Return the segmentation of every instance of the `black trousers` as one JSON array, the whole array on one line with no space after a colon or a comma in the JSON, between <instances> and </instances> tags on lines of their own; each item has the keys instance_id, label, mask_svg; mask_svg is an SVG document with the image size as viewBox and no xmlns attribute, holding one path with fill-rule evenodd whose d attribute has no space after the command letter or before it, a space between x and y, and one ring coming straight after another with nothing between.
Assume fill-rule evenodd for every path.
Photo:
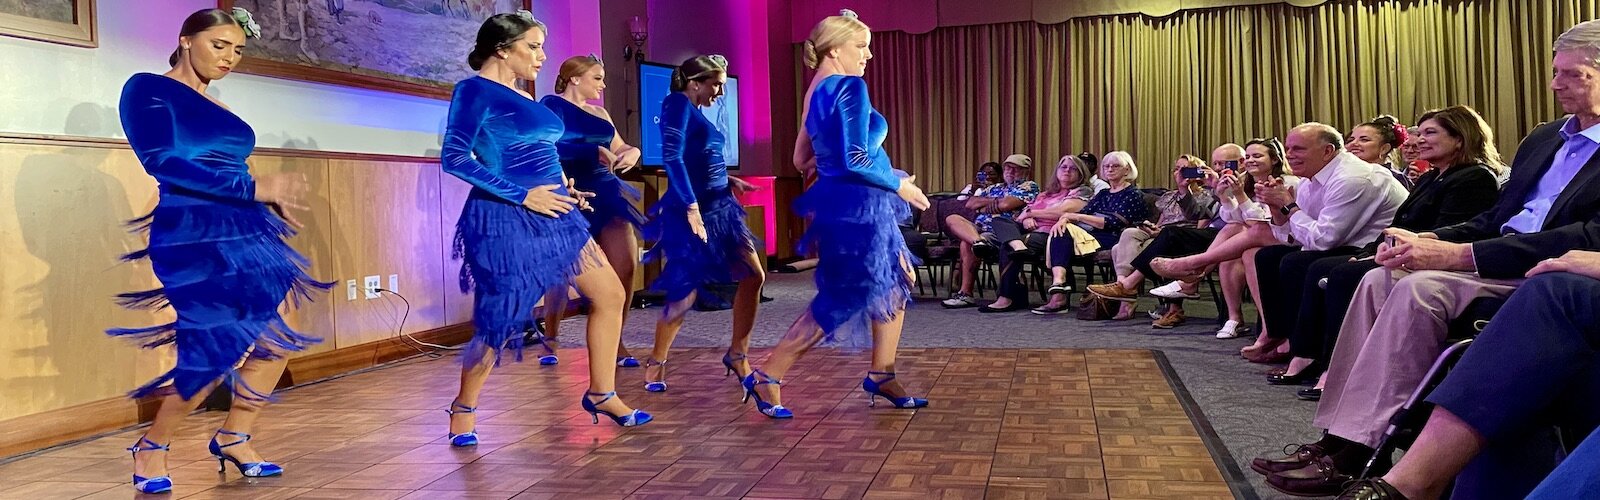
<instances>
[{"instance_id":1,"label":"black trousers","mask_svg":"<svg viewBox=\"0 0 1600 500\"><path fill-rule=\"evenodd\" d=\"M1159 257L1180 257L1202 253L1207 250L1220 231L1216 229L1169 226L1162 229L1142 252L1132 260L1131 265L1148 279L1156 279L1159 275L1149 266L1152 260Z\"/></svg>"},{"instance_id":2,"label":"black trousers","mask_svg":"<svg viewBox=\"0 0 1600 500\"><path fill-rule=\"evenodd\" d=\"M1255 260L1260 296L1255 297L1271 338L1287 338L1299 324L1297 318L1314 315L1311 321L1322 322L1323 290L1316 285L1322 276L1312 276L1309 272L1310 267L1315 261L1328 257L1353 255L1360 250L1355 247L1342 247L1324 251L1305 251L1293 246L1276 245L1261 248L1256 255Z\"/></svg>"},{"instance_id":3,"label":"black trousers","mask_svg":"<svg viewBox=\"0 0 1600 500\"><path fill-rule=\"evenodd\" d=\"M992 233L1001 252L999 261L1001 268L997 292L999 296L1006 297L1019 304L1028 304L1028 289L1021 279L1022 262L1012 260L1009 255L1009 245L1011 241L1021 241L1036 254L1043 254L1050 234L1037 232L1025 232L1019 223L1008 219L997 219L992 222Z\"/></svg>"},{"instance_id":4,"label":"black trousers","mask_svg":"<svg viewBox=\"0 0 1600 500\"><path fill-rule=\"evenodd\" d=\"M1329 361L1343 322L1361 280L1367 272L1380 266L1372 259L1352 262L1348 255L1336 255L1315 260L1309 265L1307 274L1314 284L1326 277L1328 287L1321 291L1321 306L1319 315L1303 315L1297 319L1295 328L1288 333L1291 343L1291 353L1295 356L1325 362ZM1314 292L1302 293L1302 310L1316 309Z\"/></svg>"}]
</instances>

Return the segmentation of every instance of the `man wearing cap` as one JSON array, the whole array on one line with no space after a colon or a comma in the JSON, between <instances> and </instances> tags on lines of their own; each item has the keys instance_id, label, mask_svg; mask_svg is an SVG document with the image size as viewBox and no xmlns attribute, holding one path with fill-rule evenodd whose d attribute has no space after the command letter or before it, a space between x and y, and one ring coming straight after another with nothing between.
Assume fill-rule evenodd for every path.
<instances>
[{"instance_id":1,"label":"man wearing cap","mask_svg":"<svg viewBox=\"0 0 1600 500\"><path fill-rule=\"evenodd\" d=\"M1026 205L1034 200L1040 192L1040 186L1032 178L1032 158L1022 154L1012 154L1005 159L1002 167L1003 183L993 185L975 194L966 201L966 207L978 213L974 220L969 220L960 215L951 215L945 220L950 233L960 240L961 272L961 288L942 304L947 308L963 308L977 305L971 295L975 280L975 273L980 258L992 258L998 254L998 249L989 241L992 221L997 218L1014 219Z\"/></svg>"}]
</instances>

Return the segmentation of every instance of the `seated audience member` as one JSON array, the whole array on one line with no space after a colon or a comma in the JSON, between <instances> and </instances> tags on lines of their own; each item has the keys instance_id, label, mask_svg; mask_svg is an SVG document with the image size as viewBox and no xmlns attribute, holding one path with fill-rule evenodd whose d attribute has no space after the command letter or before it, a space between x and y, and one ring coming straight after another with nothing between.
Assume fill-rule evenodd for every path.
<instances>
[{"instance_id":1,"label":"seated audience member","mask_svg":"<svg viewBox=\"0 0 1600 500\"><path fill-rule=\"evenodd\" d=\"M979 312L1004 312L1025 309L1029 304L1027 287L1021 282L1021 268L1024 260L1044 250L1052 229L1062 214L1080 211L1093 196L1093 188L1089 183L1090 169L1075 157L1063 156L1056 167L1046 190L1027 206L1015 220L997 219L992 221L994 240L1005 251L1000 253L1001 273L998 284L997 301L979 308ZM1071 289L1062 289L1058 293L1066 293Z\"/></svg>"},{"instance_id":2,"label":"seated audience member","mask_svg":"<svg viewBox=\"0 0 1600 500\"><path fill-rule=\"evenodd\" d=\"M1402 459L1382 477L1361 482L1345 491L1346 498L1439 499L1454 479L1456 498L1524 498L1553 466L1556 451L1548 438L1552 423L1581 436L1600 425L1600 252L1577 251L1543 262L1527 273L1532 277L1510 295L1508 300L1441 384L1426 399L1435 406L1424 429ZM1591 488L1600 487L1600 462L1590 461L1586 475ZM1593 452L1600 442L1592 436L1583 444ZM1337 448L1323 451L1324 463Z\"/></svg>"},{"instance_id":3,"label":"seated audience member","mask_svg":"<svg viewBox=\"0 0 1600 500\"><path fill-rule=\"evenodd\" d=\"M1417 155L1416 140L1421 128L1414 126L1407 129L1407 139L1401 148L1402 161L1406 168L1405 172L1406 178L1410 181L1410 185L1414 189L1421 176L1432 168L1429 162L1419 159Z\"/></svg>"},{"instance_id":4,"label":"seated audience member","mask_svg":"<svg viewBox=\"0 0 1600 500\"><path fill-rule=\"evenodd\" d=\"M1467 221L1492 207L1498 197L1497 171L1502 168L1492 131L1477 112L1466 106L1429 111L1421 116L1418 135L1410 139L1421 159L1439 167L1424 174L1396 213L1391 226L1412 231L1426 231ZM1291 385L1311 380L1322 373L1356 287L1365 273L1379 266L1373 261L1380 239L1371 240L1356 256L1328 256L1311 262L1300 288L1283 292L1301 294L1300 310L1289 319L1293 328L1287 329L1294 358L1283 375L1269 375L1269 383ZM1303 392L1303 399L1320 398L1320 387ZM1327 286L1325 291L1319 284L1324 278Z\"/></svg>"},{"instance_id":5,"label":"seated audience member","mask_svg":"<svg viewBox=\"0 0 1600 500\"><path fill-rule=\"evenodd\" d=\"M1217 334L1217 338L1235 338L1243 321L1242 302L1247 280L1242 261L1238 257L1240 250L1224 250L1230 248L1250 248L1228 243L1236 238L1273 238L1265 226L1270 220L1265 206L1254 200L1255 186L1266 179L1274 179L1291 188L1299 184L1299 179L1286 173L1281 143L1274 138L1251 140L1241 153L1235 145L1224 145L1213 153L1213 169L1217 171L1218 219L1222 226L1211 239L1191 238L1187 231L1165 232L1157 237L1151 246L1133 260L1133 265L1144 276L1159 276L1151 266L1153 260L1203 253L1229 252L1234 256L1216 265L1228 316ZM1198 281L1211 266L1201 272L1150 290L1152 295L1180 304L1183 299L1198 298Z\"/></svg>"},{"instance_id":6,"label":"seated audience member","mask_svg":"<svg viewBox=\"0 0 1600 500\"><path fill-rule=\"evenodd\" d=\"M1326 257L1348 258L1359 251L1360 246L1376 239L1390 224L1409 194L1386 168L1366 162L1348 151L1341 151L1338 131L1326 125L1312 123L1297 127L1289 133L1286 145L1286 157L1292 172L1303 180L1294 191L1272 186L1257 186L1257 199L1267 205L1272 216L1272 230L1284 244L1267 246L1244 253L1248 273L1253 273L1257 284L1254 296L1264 321L1264 328L1276 342L1285 342L1295 325L1295 316L1302 313L1303 287L1315 289L1318 276L1309 276L1308 268L1313 262Z\"/></svg>"},{"instance_id":7,"label":"seated audience member","mask_svg":"<svg viewBox=\"0 0 1600 500\"><path fill-rule=\"evenodd\" d=\"M973 181L964 187L958 194L956 199L965 201L975 194L983 191L990 186L1001 182L1002 177L1000 164L995 162L985 162L975 171Z\"/></svg>"},{"instance_id":8,"label":"seated audience member","mask_svg":"<svg viewBox=\"0 0 1600 500\"><path fill-rule=\"evenodd\" d=\"M1025 206L1038 196L1040 189L1038 183L1031 179L1032 158L1021 154L1014 154L1006 158L1002 167L1003 183L991 185L966 200L966 206L978 213L972 220L960 215L952 215L946 218L947 227L952 235L961 241L960 252L961 283L958 291L942 303L947 308L962 308L976 305L971 295L975 284L976 270L981 258L997 257L997 249L989 240L992 236L992 221L1000 219L1015 220Z\"/></svg>"},{"instance_id":9,"label":"seated audience member","mask_svg":"<svg viewBox=\"0 0 1600 500\"><path fill-rule=\"evenodd\" d=\"M1099 157L1092 153L1088 152L1082 152L1075 156L1085 165L1089 166L1091 173L1090 184L1093 186L1095 195L1109 188L1109 184L1100 178L1098 174Z\"/></svg>"},{"instance_id":10,"label":"seated audience member","mask_svg":"<svg viewBox=\"0 0 1600 500\"><path fill-rule=\"evenodd\" d=\"M1408 138L1407 128L1391 115L1383 115L1352 128L1346 139L1344 149L1367 163L1381 166L1395 178L1405 189L1410 190L1413 186L1406 174L1404 165L1397 166L1394 158Z\"/></svg>"},{"instance_id":11,"label":"seated audience member","mask_svg":"<svg viewBox=\"0 0 1600 500\"><path fill-rule=\"evenodd\" d=\"M1052 235L1047 244L1047 261L1052 273L1052 290L1058 290L1074 282L1070 265L1078 257L1094 251L1109 249L1116 241L1123 229L1131 227L1148 218L1148 210L1141 191L1136 188L1138 172L1132 156L1122 151L1115 151L1102 158L1099 168L1099 176L1109 184L1109 189L1099 192L1077 213L1063 213L1051 230ZM1055 293L1048 302L1034 311L1040 314L1057 314L1069 308L1066 293ZM1093 243L1085 246L1081 236L1092 238Z\"/></svg>"},{"instance_id":12,"label":"seated audience member","mask_svg":"<svg viewBox=\"0 0 1600 500\"><path fill-rule=\"evenodd\" d=\"M1387 229L1396 245L1381 244L1376 261L1385 267L1368 272L1360 283L1333 350L1324 391L1313 424L1329 432L1311 451L1274 459L1279 464L1268 481L1301 494L1331 494L1360 467L1379 440L1391 416L1414 390L1441 350L1449 321L1460 315L1475 298L1508 296L1537 262L1577 249L1600 249L1600 155L1600 65L1593 57L1600 49L1600 21L1586 21L1570 29L1555 41L1551 85L1557 101L1572 116L1539 126L1524 139L1517 151L1510 177L1495 207L1468 222L1420 234L1398 229ZM1316 460L1331 450L1331 467L1320 467Z\"/></svg>"},{"instance_id":13,"label":"seated audience member","mask_svg":"<svg viewBox=\"0 0 1600 500\"><path fill-rule=\"evenodd\" d=\"M1156 200L1157 215L1154 220L1123 230L1119 240L1111 249L1111 257L1118 280L1110 283L1088 286L1089 292L1104 299L1120 301L1119 317L1132 315L1137 296L1137 285L1144 280L1144 275L1133 267L1132 261L1161 233L1169 231L1187 231L1199 238L1214 237L1216 230L1209 227L1212 221L1217 219L1217 199L1214 192L1218 175L1200 159L1192 155L1183 155L1175 161L1172 172L1175 189L1164 194ZM1153 325L1158 328L1172 328L1186 321L1181 308L1170 306Z\"/></svg>"}]
</instances>

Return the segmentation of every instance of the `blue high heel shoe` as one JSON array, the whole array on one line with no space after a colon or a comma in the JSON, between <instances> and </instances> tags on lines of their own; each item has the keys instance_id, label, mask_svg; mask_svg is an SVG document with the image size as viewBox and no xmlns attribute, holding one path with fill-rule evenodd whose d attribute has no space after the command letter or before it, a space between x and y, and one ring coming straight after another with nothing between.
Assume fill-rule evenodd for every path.
<instances>
[{"instance_id":1,"label":"blue high heel shoe","mask_svg":"<svg viewBox=\"0 0 1600 500\"><path fill-rule=\"evenodd\" d=\"M633 356L620 356L617 360L617 366L625 368L636 368L641 366L640 362Z\"/></svg>"},{"instance_id":2,"label":"blue high heel shoe","mask_svg":"<svg viewBox=\"0 0 1600 500\"><path fill-rule=\"evenodd\" d=\"M603 393L587 392L581 400L582 408L591 415L594 424L598 424L598 414L604 414L620 426L625 427L641 426L653 420L653 416L643 411L636 409L626 415L619 416L598 408L598 404L603 404L617 395L615 391ZM602 398L597 402L590 401L589 396L597 396Z\"/></svg>"},{"instance_id":3,"label":"blue high heel shoe","mask_svg":"<svg viewBox=\"0 0 1600 500\"><path fill-rule=\"evenodd\" d=\"M667 361L657 361L652 357L645 360L645 367L647 370L652 367L657 366L662 367L661 379L656 381L646 380L644 387L647 392L667 392L667 387L666 380Z\"/></svg>"},{"instance_id":4,"label":"blue high heel shoe","mask_svg":"<svg viewBox=\"0 0 1600 500\"><path fill-rule=\"evenodd\" d=\"M544 366L557 365L559 362L555 349L550 343L548 338L541 332L536 332L531 335L531 340L536 343L546 351L546 354L540 356L538 360L540 365Z\"/></svg>"},{"instance_id":5,"label":"blue high heel shoe","mask_svg":"<svg viewBox=\"0 0 1600 500\"><path fill-rule=\"evenodd\" d=\"M269 462L260 462L244 463L237 459L223 453L222 449L248 442L251 438L250 434L236 433L223 429L219 429L217 435L224 434L241 438L239 441L225 445L219 445L215 434L209 445L209 449L212 455L219 460L219 473L224 472L226 463L231 461L242 476L249 477L269 477L281 475L285 470L277 464Z\"/></svg>"},{"instance_id":6,"label":"blue high heel shoe","mask_svg":"<svg viewBox=\"0 0 1600 500\"><path fill-rule=\"evenodd\" d=\"M725 376L737 375L737 371L735 367L736 363L747 359L747 355L742 353L735 355L730 352L723 354L722 363L727 370Z\"/></svg>"},{"instance_id":7,"label":"blue high heel shoe","mask_svg":"<svg viewBox=\"0 0 1600 500\"><path fill-rule=\"evenodd\" d=\"M141 493L150 494L168 493L172 490L173 484L169 475L146 478L135 474L132 477L132 486ZM170 451L170 447L166 445L160 445L149 440L142 435L138 442L133 446L127 449L136 457L138 452L149 451Z\"/></svg>"},{"instance_id":8,"label":"blue high heel shoe","mask_svg":"<svg viewBox=\"0 0 1600 500\"><path fill-rule=\"evenodd\" d=\"M465 447L477 445L479 443L478 436L475 429L461 434L451 434L447 432L447 437L450 441L453 447ZM463 405L457 402L452 402L452 408L444 410L448 415L453 415L457 413L475 413L476 408Z\"/></svg>"},{"instance_id":9,"label":"blue high heel shoe","mask_svg":"<svg viewBox=\"0 0 1600 500\"><path fill-rule=\"evenodd\" d=\"M787 419L793 417L793 413L781 404L777 405L766 403L755 389L756 386L768 384L781 386L781 381L773 379L759 370L754 369L742 381L744 392L741 404L747 401L754 395L757 408L762 414L775 419Z\"/></svg>"},{"instance_id":10,"label":"blue high heel shoe","mask_svg":"<svg viewBox=\"0 0 1600 500\"><path fill-rule=\"evenodd\" d=\"M863 390L869 393L869 406L875 406L876 397L882 397L892 403L896 408L909 409L921 408L928 406L928 400L909 396L897 398L892 396L881 390L880 385L895 379L895 372L883 372L869 371L868 376L864 378L862 384ZM883 375L888 377L880 381L873 380L872 375Z\"/></svg>"}]
</instances>

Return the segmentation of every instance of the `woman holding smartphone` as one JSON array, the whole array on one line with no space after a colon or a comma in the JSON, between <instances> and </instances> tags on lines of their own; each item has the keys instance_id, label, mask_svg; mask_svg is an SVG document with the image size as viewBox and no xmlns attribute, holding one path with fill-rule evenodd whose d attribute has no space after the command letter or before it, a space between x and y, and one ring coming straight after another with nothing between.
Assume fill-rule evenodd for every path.
<instances>
[{"instance_id":1,"label":"woman holding smartphone","mask_svg":"<svg viewBox=\"0 0 1600 500\"><path fill-rule=\"evenodd\" d=\"M1258 287L1252 274L1246 272L1240 258L1245 251L1257 247L1279 244L1268 223L1270 216L1266 206L1254 201L1255 185L1261 182L1275 182L1292 187L1298 185L1299 179L1287 173L1282 143L1277 138L1253 139L1245 145L1245 156L1238 169L1225 168L1219 175L1217 192L1219 200L1218 216L1227 223L1204 253L1175 259L1159 258L1151 260L1151 269L1163 276L1194 284L1214 266L1219 266L1225 286L1243 277L1254 295ZM1232 338L1242 320L1242 298L1234 294L1226 294L1230 318L1218 332L1218 338ZM1277 344L1267 346L1265 331L1255 344L1240 351L1253 361L1262 360Z\"/></svg>"}]
</instances>

